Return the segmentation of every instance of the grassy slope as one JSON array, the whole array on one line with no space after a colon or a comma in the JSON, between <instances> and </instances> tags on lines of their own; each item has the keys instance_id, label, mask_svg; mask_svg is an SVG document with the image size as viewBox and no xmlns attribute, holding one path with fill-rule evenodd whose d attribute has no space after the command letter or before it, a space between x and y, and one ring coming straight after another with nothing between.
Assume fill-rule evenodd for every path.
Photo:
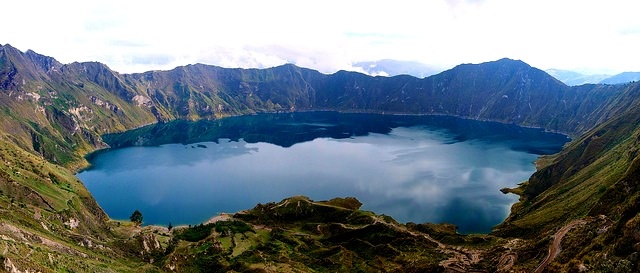
<instances>
[{"instance_id":1,"label":"grassy slope","mask_svg":"<svg viewBox=\"0 0 640 273\"><path fill-rule=\"evenodd\" d=\"M590 211L601 199L608 189L625 177L629 171L638 154L638 144L637 140L640 136L640 113L635 106L630 111L606 122L573 141L560 153L546 159L547 164L535 173L524 187L523 198L509 222L517 226L524 226L534 229L539 229L541 225L578 217L587 215ZM640 86L636 86L631 92L640 92Z\"/></svg>"},{"instance_id":2,"label":"grassy slope","mask_svg":"<svg viewBox=\"0 0 640 273\"><path fill-rule=\"evenodd\" d=\"M133 271L143 265L142 261L125 252L119 247L119 242L126 241L129 235L112 231L106 215L99 207L84 186L69 170L45 161L42 157L36 156L17 147L3 136L0 139L0 219L0 258L4 261L5 269L33 270L43 272L85 272L89 270L99 272L120 272Z\"/></svg>"},{"instance_id":3,"label":"grassy slope","mask_svg":"<svg viewBox=\"0 0 640 273\"><path fill-rule=\"evenodd\" d=\"M494 231L497 235L530 238L532 242L544 242L553 231L575 219L586 219L588 224L573 231L564 247L572 250L561 254L559 260L548 270L555 271L577 270L580 265L598 271L618 270L624 272L640 269L638 257L633 253L640 250L640 237L636 236L640 226L640 217L637 212L640 211L640 174L640 126L640 112L637 101L631 101L628 111L595 128L573 142L560 153L547 159L547 164L534 174L528 182L523 185L521 202L515 205L509 218ZM631 96L640 92L640 86L636 85L627 90L626 95ZM533 249L523 248L523 256Z\"/></svg>"}]
</instances>

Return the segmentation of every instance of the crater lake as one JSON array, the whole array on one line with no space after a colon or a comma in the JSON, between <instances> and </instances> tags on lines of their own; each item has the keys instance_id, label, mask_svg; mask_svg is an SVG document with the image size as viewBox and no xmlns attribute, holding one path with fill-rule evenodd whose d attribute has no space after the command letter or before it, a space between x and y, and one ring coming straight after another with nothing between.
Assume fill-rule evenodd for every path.
<instances>
[{"instance_id":1,"label":"crater lake","mask_svg":"<svg viewBox=\"0 0 640 273\"><path fill-rule=\"evenodd\" d=\"M152 125L119 134L104 135L104 139L112 148L88 155L91 167L77 174L110 217L116 219L127 219L134 210L141 210L145 224L171 225L198 224L222 212L232 213L251 208L259 203L276 202L289 196L303 195L315 200L326 200L338 197L356 196L364 205L362 209L388 215L402 222L443 222L456 224L460 233L487 233L494 226L504 220L518 196L499 192L502 187L514 187L527 179L535 170L535 161L540 155L557 153L569 139L564 135L499 123L468 120L446 116L428 116L357 114L330 112L305 112L281 114L261 114L195 122L177 121Z\"/></svg>"}]
</instances>

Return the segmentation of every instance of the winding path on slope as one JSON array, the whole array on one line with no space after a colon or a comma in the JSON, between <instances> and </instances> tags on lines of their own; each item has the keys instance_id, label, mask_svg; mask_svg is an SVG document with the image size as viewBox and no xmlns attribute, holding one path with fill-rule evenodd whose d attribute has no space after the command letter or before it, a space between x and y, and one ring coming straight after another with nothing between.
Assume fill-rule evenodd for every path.
<instances>
[{"instance_id":1,"label":"winding path on slope","mask_svg":"<svg viewBox=\"0 0 640 273\"><path fill-rule=\"evenodd\" d=\"M579 225L587 223L587 221L582 219L572 221L560 229L555 233L553 243L549 246L548 255L539 265L533 273L541 273L552 260L559 254L561 250L560 245L563 238L567 233L571 229Z\"/></svg>"},{"instance_id":2,"label":"winding path on slope","mask_svg":"<svg viewBox=\"0 0 640 273\"><path fill-rule=\"evenodd\" d=\"M439 265L443 267L445 272L462 273L487 272L479 269L477 270L470 268L473 264L477 264L481 259L482 251L464 248L464 247L448 245L441 242L433 238L428 234L415 232L410 230L405 227L401 227L387 222L380 216L372 216L374 222L371 224L382 224L401 232L406 232L416 237L422 237L436 244L437 246L443 253L451 255L451 257L440 262Z\"/></svg>"}]
</instances>

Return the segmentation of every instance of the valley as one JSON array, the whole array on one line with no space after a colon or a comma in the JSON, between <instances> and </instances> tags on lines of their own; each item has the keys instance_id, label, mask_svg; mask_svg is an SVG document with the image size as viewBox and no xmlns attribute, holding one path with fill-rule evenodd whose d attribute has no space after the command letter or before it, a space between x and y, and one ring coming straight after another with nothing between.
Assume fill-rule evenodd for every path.
<instances>
[{"instance_id":1,"label":"valley","mask_svg":"<svg viewBox=\"0 0 640 273\"><path fill-rule=\"evenodd\" d=\"M561 252L542 269L549 272L588 270L595 272L633 272L638 270L640 212L639 194L640 84L566 86L544 72L521 61L506 59L480 64L467 64L421 79L408 76L374 77L344 70L330 75L292 65L263 69L228 69L200 64L134 74L120 74L97 62L63 64L32 51L22 52L6 44L0 48L0 154L4 163L0 174L0 246L6 271L75 272L151 272L216 268L239 271L389 271L422 272L426 271L533 272L543 261L553 241L552 236L574 221L589 220L562 233ZM152 227L139 228L128 222L109 219L74 173L89 164L83 156L108 146L102 136L175 120L214 120L231 116L320 110L359 113L441 115L539 128L569 134L573 140L558 153L540 158L537 171L519 187L507 190L518 194L520 199L511 209L509 217L488 235L459 235L451 225L399 223L389 217L360 210L360 201L345 198L319 202L296 196L278 203L259 204L253 209L233 215L234 221L221 222L217 226L176 228L171 232Z\"/></svg>"}]
</instances>

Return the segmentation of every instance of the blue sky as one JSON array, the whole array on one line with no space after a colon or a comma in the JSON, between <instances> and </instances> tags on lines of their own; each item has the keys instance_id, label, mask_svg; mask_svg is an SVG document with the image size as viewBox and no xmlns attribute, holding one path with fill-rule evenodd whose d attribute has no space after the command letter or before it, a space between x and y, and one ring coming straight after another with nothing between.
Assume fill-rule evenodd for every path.
<instances>
[{"instance_id":1,"label":"blue sky","mask_svg":"<svg viewBox=\"0 0 640 273\"><path fill-rule=\"evenodd\" d=\"M64 63L79 61L100 61L120 72L139 72L157 69L170 69L176 66L194 63L203 63L229 67L267 67L291 63L329 73L342 69L358 70L352 66L353 62L389 59L418 61L445 69L461 63L478 63L507 57L522 60L536 67L566 69L592 73L613 73L625 71L640 71L640 22L637 18L640 1L546 0L435 0L428 1L328 0L289 1L273 0L197 1L193 0L167 1L98 0L94 1L44 1L27 0L3 2L1 44L8 43L24 51L28 49L54 57Z\"/></svg>"}]
</instances>

